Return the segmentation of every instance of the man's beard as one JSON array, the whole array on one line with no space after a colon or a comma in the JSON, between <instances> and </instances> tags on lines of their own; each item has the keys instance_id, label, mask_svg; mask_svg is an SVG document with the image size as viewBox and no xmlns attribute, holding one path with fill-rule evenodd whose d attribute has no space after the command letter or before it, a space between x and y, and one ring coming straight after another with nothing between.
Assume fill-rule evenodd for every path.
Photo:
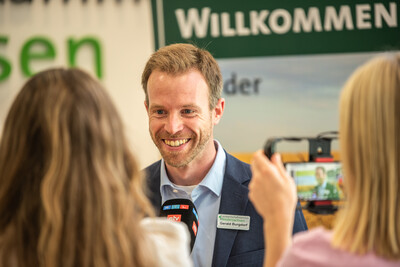
<instances>
[{"instance_id":1,"label":"man's beard","mask_svg":"<svg viewBox=\"0 0 400 267\"><path fill-rule=\"evenodd\" d=\"M212 126L210 122L206 129L202 129L199 135L192 134L189 138L190 138L190 147L188 151L166 151L162 148L165 144L163 140L167 137L164 133L162 137L160 137L160 134L153 135L150 130L150 134L154 142L158 148L160 152L162 157L167 164L173 167L180 168L185 167L197 157L205 148L211 138L211 128ZM178 138L179 140L179 135L170 135L169 138ZM182 154L185 153L185 155Z\"/></svg>"}]
</instances>

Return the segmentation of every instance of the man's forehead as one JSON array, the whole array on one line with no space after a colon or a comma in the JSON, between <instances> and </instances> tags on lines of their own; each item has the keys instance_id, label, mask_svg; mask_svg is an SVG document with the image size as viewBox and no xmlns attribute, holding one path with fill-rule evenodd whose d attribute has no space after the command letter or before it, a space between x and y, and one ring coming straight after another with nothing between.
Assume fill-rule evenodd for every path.
<instances>
[{"instance_id":1,"label":"man's forehead","mask_svg":"<svg viewBox=\"0 0 400 267\"><path fill-rule=\"evenodd\" d=\"M147 86L148 91L154 91L151 89L156 89L157 92L153 92L158 94L175 89L181 89L180 93L185 93L189 94L193 91L197 91L197 93L205 93L209 96L210 92L209 86L203 75L199 71L194 70L193 72L189 71L177 74L171 74L166 72L158 71L153 72L150 77Z\"/></svg>"}]
</instances>

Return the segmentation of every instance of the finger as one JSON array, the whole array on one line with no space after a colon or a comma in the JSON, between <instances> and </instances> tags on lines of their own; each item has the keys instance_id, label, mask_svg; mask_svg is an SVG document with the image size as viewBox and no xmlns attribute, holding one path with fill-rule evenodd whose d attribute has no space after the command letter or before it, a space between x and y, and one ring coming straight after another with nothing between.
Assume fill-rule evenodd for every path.
<instances>
[{"instance_id":1,"label":"finger","mask_svg":"<svg viewBox=\"0 0 400 267\"><path fill-rule=\"evenodd\" d=\"M255 152L252 160L251 167L252 171L257 173L258 172L265 173L265 172L269 173L269 170L271 166L271 162L268 159L264 154L265 153L261 150L259 150Z\"/></svg>"},{"instance_id":2,"label":"finger","mask_svg":"<svg viewBox=\"0 0 400 267\"><path fill-rule=\"evenodd\" d=\"M279 153L275 153L271 159L272 163L276 166L281 176L287 177L288 176L286 170L282 161L281 155Z\"/></svg>"},{"instance_id":3,"label":"finger","mask_svg":"<svg viewBox=\"0 0 400 267\"><path fill-rule=\"evenodd\" d=\"M281 155L276 153L274 158L272 158L272 161L278 169L280 173L284 178L285 176L286 181L293 185L294 191L292 192L297 204L297 194L295 188L295 183L293 178L288 174L287 173L281 158Z\"/></svg>"},{"instance_id":4,"label":"finger","mask_svg":"<svg viewBox=\"0 0 400 267\"><path fill-rule=\"evenodd\" d=\"M262 163L264 159L263 160L263 155L262 150L257 150L254 154L252 160L252 165L258 166L264 164L266 163Z\"/></svg>"}]
</instances>

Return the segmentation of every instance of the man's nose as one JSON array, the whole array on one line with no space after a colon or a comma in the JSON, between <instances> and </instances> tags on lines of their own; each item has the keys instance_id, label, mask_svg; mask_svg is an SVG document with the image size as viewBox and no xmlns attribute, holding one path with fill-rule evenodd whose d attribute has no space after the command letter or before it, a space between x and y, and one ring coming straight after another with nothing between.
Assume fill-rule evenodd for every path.
<instances>
[{"instance_id":1,"label":"man's nose","mask_svg":"<svg viewBox=\"0 0 400 267\"><path fill-rule=\"evenodd\" d=\"M175 134L183 129L183 122L181 117L180 114L169 114L167 121L165 125L165 130L170 134Z\"/></svg>"}]
</instances>

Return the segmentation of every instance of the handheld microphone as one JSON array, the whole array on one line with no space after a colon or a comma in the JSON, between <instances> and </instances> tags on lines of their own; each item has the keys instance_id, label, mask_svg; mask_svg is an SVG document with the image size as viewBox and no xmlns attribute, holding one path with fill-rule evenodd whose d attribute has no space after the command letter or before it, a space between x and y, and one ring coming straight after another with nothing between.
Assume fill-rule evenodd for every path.
<instances>
[{"instance_id":1,"label":"handheld microphone","mask_svg":"<svg viewBox=\"0 0 400 267\"><path fill-rule=\"evenodd\" d=\"M172 199L164 202L161 208L160 213L160 217L167 217L168 219L173 221L184 222L187 226L191 236L190 251L192 251L196 238L198 230L199 225L198 216L196 208L194 204L191 200L187 199Z\"/></svg>"}]
</instances>

